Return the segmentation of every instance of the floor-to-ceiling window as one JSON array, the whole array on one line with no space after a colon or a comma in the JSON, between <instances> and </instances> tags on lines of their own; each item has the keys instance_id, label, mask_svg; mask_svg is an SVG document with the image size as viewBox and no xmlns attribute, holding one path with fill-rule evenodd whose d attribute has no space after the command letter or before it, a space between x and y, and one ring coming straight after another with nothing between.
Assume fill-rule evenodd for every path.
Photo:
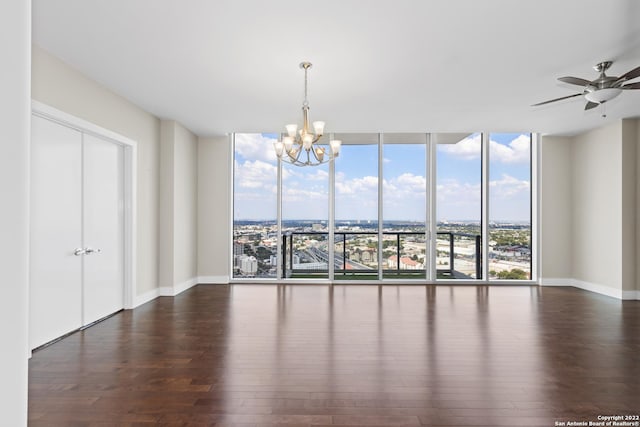
<instances>
[{"instance_id":1,"label":"floor-to-ceiling window","mask_svg":"<svg viewBox=\"0 0 640 427\"><path fill-rule=\"evenodd\" d=\"M342 134L335 137L343 142L340 156L335 162L335 188L334 277L339 280L358 279L378 279L378 236L379 138L379 134Z\"/></svg>"},{"instance_id":2,"label":"floor-to-ceiling window","mask_svg":"<svg viewBox=\"0 0 640 427\"><path fill-rule=\"evenodd\" d=\"M488 235L489 279L528 280L531 276L531 155L532 137L530 133L491 133L489 149L489 196L488 200L489 212Z\"/></svg>"},{"instance_id":3,"label":"floor-to-ceiling window","mask_svg":"<svg viewBox=\"0 0 640 427\"><path fill-rule=\"evenodd\" d=\"M385 134L383 141L383 210L382 261L384 279L426 279L427 256L426 225L427 211L427 134Z\"/></svg>"},{"instance_id":4,"label":"floor-to-ceiling window","mask_svg":"<svg viewBox=\"0 0 640 427\"><path fill-rule=\"evenodd\" d=\"M265 134L234 134L233 221L232 265L234 278L275 278L277 273L277 165L278 161L272 146L277 136Z\"/></svg>"},{"instance_id":5,"label":"floor-to-ceiling window","mask_svg":"<svg viewBox=\"0 0 640 427\"><path fill-rule=\"evenodd\" d=\"M282 243L283 263L284 267L282 277L289 278L328 278L328 256L329 248L328 229L329 167L327 163L313 167L299 167L286 162L282 162Z\"/></svg>"},{"instance_id":6,"label":"floor-to-ceiling window","mask_svg":"<svg viewBox=\"0 0 640 427\"><path fill-rule=\"evenodd\" d=\"M533 138L530 133L478 133L398 134L334 134L332 138L342 140L342 152L335 162L312 167L297 167L277 160L272 147L278 136L270 134L234 134L233 245L233 278L364 280L471 280L481 282L501 280L531 280L534 269L532 253L532 184Z\"/></svg>"},{"instance_id":7,"label":"floor-to-ceiling window","mask_svg":"<svg viewBox=\"0 0 640 427\"><path fill-rule=\"evenodd\" d=\"M482 279L481 237L482 231L482 133L467 134L439 134L435 135L437 157L436 164L437 177L436 194L436 270L438 279Z\"/></svg>"}]
</instances>

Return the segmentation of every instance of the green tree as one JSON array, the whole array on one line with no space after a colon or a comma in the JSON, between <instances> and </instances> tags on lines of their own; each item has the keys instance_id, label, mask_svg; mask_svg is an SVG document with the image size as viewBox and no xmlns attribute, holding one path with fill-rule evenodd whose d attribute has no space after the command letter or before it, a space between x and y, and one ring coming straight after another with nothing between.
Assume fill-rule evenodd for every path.
<instances>
[{"instance_id":1,"label":"green tree","mask_svg":"<svg viewBox=\"0 0 640 427\"><path fill-rule=\"evenodd\" d=\"M502 279L517 280L526 280L528 279L528 275L526 272L521 269L516 268L509 271L502 271L498 273L498 278Z\"/></svg>"}]
</instances>

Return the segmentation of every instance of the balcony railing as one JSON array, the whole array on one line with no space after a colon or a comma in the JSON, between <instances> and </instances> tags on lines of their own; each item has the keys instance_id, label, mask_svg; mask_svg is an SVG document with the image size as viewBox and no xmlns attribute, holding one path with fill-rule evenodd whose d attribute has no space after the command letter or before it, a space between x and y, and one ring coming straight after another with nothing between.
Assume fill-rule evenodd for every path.
<instances>
[{"instance_id":1,"label":"balcony railing","mask_svg":"<svg viewBox=\"0 0 640 427\"><path fill-rule=\"evenodd\" d=\"M313 231L306 232L292 231L282 235L282 278L328 277L329 245L329 232ZM334 236L334 277L342 279L378 279L378 232L356 231L335 231ZM482 277L481 240L479 235L450 232L437 232L437 278L469 279ZM382 236L383 241L382 270L383 278L425 278L426 241L424 232L383 231Z\"/></svg>"},{"instance_id":2,"label":"balcony railing","mask_svg":"<svg viewBox=\"0 0 640 427\"><path fill-rule=\"evenodd\" d=\"M437 232L437 236L447 236L444 242L439 238L437 239L436 250L436 265L438 278L471 279L477 279L482 278L482 244L480 235L441 231L443 232ZM445 256L438 256L442 254Z\"/></svg>"}]
</instances>

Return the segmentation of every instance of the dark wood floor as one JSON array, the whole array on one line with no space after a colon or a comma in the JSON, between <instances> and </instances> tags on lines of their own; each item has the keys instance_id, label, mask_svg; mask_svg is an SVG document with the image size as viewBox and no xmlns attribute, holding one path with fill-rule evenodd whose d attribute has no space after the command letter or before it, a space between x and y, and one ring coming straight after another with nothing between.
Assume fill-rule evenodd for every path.
<instances>
[{"instance_id":1,"label":"dark wood floor","mask_svg":"<svg viewBox=\"0 0 640 427\"><path fill-rule=\"evenodd\" d=\"M30 362L29 399L29 426L114 426L137 425L306 426L310 425L553 426L556 421L596 421L597 415L640 414L640 301L622 301L570 288L409 286L308 286L244 285L226 286L200 285L174 298L162 297L135 310L126 311L35 353Z\"/></svg>"}]
</instances>

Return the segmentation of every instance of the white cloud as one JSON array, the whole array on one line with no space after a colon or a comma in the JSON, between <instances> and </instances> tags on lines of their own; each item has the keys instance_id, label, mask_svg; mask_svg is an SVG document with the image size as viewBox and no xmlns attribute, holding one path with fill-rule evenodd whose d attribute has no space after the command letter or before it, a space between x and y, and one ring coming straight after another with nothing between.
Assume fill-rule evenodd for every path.
<instances>
[{"instance_id":1,"label":"white cloud","mask_svg":"<svg viewBox=\"0 0 640 427\"><path fill-rule=\"evenodd\" d=\"M437 146L439 151L450 154L455 157L465 160L471 160L479 158L481 154L481 134L477 134L470 137L468 137L455 144L441 144Z\"/></svg>"},{"instance_id":2,"label":"white cloud","mask_svg":"<svg viewBox=\"0 0 640 427\"><path fill-rule=\"evenodd\" d=\"M397 177L392 178L388 180L383 180L384 201L392 204L405 201L409 199L424 199L426 196L426 181L425 177L419 175L415 175L411 173L405 173Z\"/></svg>"},{"instance_id":3,"label":"white cloud","mask_svg":"<svg viewBox=\"0 0 640 427\"><path fill-rule=\"evenodd\" d=\"M490 142L490 160L505 163L528 163L530 156L530 137L527 135L520 135L507 145L504 145L492 140Z\"/></svg>"},{"instance_id":4,"label":"white cloud","mask_svg":"<svg viewBox=\"0 0 640 427\"><path fill-rule=\"evenodd\" d=\"M489 186L490 184L491 198L495 197L505 199L512 198L523 193L528 194L530 187L530 181L520 180L504 173L501 179L499 180L490 181Z\"/></svg>"},{"instance_id":5,"label":"white cloud","mask_svg":"<svg viewBox=\"0 0 640 427\"><path fill-rule=\"evenodd\" d=\"M246 160L261 160L265 162L276 164L277 160L273 146L276 139L266 137L260 134L235 134L235 152L239 154Z\"/></svg>"},{"instance_id":6,"label":"white cloud","mask_svg":"<svg viewBox=\"0 0 640 427\"><path fill-rule=\"evenodd\" d=\"M470 201L479 202L481 198L481 187L480 183L470 183L466 182L462 183L455 179L447 179L438 184L436 189L437 199L439 203L452 203L454 204L461 201Z\"/></svg>"},{"instance_id":7,"label":"white cloud","mask_svg":"<svg viewBox=\"0 0 640 427\"><path fill-rule=\"evenodd\" d=\"M269 191L276 186L277 174L277 167L269 163L260 160L250 161L248 160L243 163L235 162L234 168L235 176L235 183L236 189L260 189Z\"/></svg>"},{"instance_id":8,"label":"white cloud","mask_svg":"<svg viewBox=\"0 0 640 427\"><path fill-rule=\"evenodd\" d=\"M365 195L368 197L373 193L374 197L377 194L378 178L371 176L365 176L361 178L354 178L346 181L342 180L340 181L336 180L335 184L336 194L340 195L349 194Z\"/></svg>"},{"instance_id":9,"label":"white cloud","mask_svg":"<svg viewBox=\"0 0 640 427\"><path fill-rule=\"evenodd\" d=\"M517 137L506 145L499 143L494 140L490 140L490 155L491 161L506 163L525 163L529 161L530 155L530 139L528 135L522 134ZM463 160L472 160L479 159L481 155L481 135L477 134L471 137L468 137L455 144L446 144L438 145L438 150L449 154Z\"/></svg>"},{"instance_id":10,"label":"white cloud","mask_svg":"<svg viewBox=\"0 0 640 427\"><path fill-rule=\"evenodd\" d=\"M313 189L287 188L283 189L283 202L309 202L313 200L320 200L328 203L328 192L318 191Z\"/></svg>"},{"instance_id":11,"label":"white cloud","mask_svg":"<svg viewBox=\"0 0 640 427\"><path fill-rule=\"evenodd\" d=\"M319 169L314 169L314 171L316 172L307 174L307 179L313 181L315 181L326 182L328 187L328 185L329 173L325 170Z\"/></svg>"},{"instance_id":12,"label":"white cloud","mask_svg":"<svg viewBox=\"0 0 640 427\"><path fill-rule=\"evenodd\" d=\"M419 175L415 175L411 173L405 173L394 179L398 184L406 187L413 192L424 192L426 188L426 181L425 177Z\"/></svg>"},{"instance_id":13,"label":"white cloud","mask_svg":"<svg viewBox=\"0 0 640 427\"><path fill-rule=\"evenodd\" d=\"M277 175L277 166L260 160L248 161L241 162L234 161L234 219L275 219L276 215Z\"/></svg>"},{"instance_id":14,"label":"white cloud","mask_svg":"<svg viewBox=\"0 0 640 427\"><path fill-rule=\"evenodd\" d=\"M383 212L385 219L394 220L423 220L425 216L426 190L426 178L420 175L415 175L411 173L404 173L404 174L383 181Z\"/></svg>"}]
</instances>

